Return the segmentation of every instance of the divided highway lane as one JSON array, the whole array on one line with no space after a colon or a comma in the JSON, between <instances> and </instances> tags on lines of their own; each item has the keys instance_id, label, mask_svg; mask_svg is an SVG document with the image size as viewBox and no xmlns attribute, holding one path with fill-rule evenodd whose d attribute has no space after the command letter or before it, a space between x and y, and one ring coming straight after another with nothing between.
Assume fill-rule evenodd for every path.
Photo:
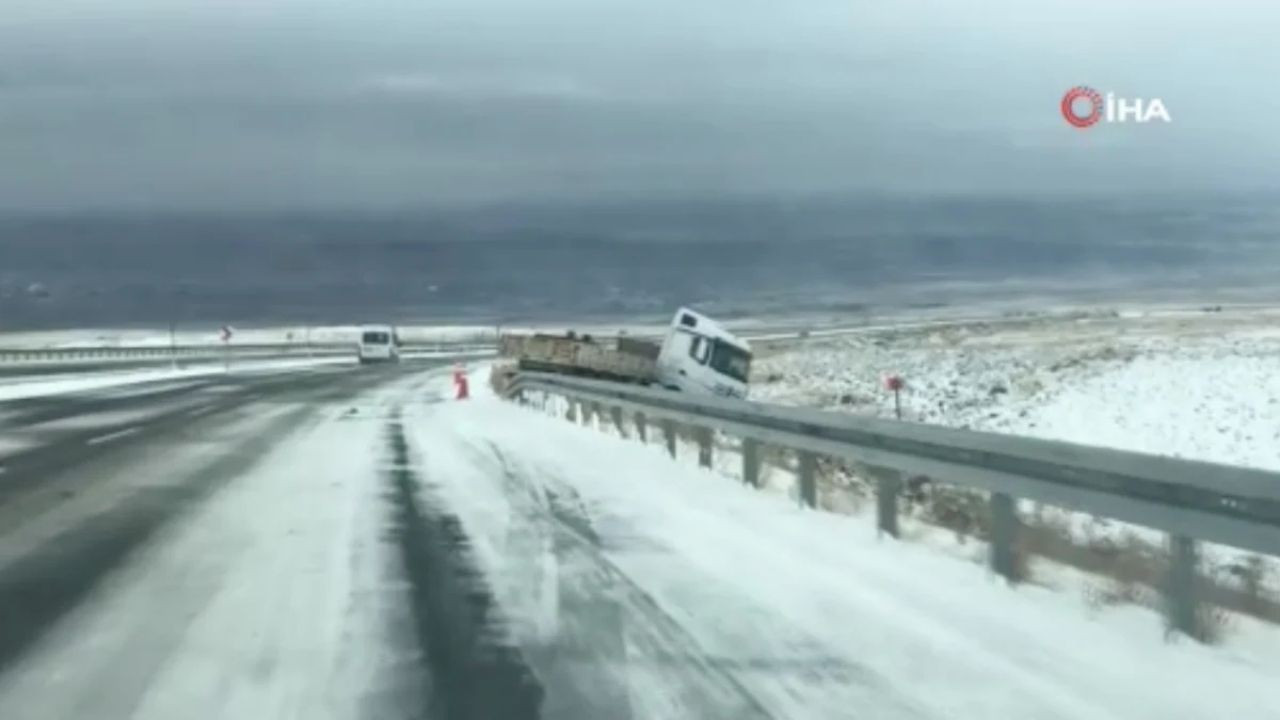
<instances>
[{"instance_id":1,"label":"divided highway lane","mask_svg":"<svg viewBox=\"0 0 1280 720\"><path fill-rule=\"evenodd\" d=\"M24 431L54 420L111 411L154 408L167 401L194 402L208 399L208 388L222 387L232 389L242 387L244 383L225 377L211 377L150 382L70 393L33 397L0 402L0 430L6 433Z\"/></svg>"},{"instance_id":2,"label":"divided highway lane","mask_svg":"<svg viewBox=\"0 0 1280 720\"><path fill-rule=\"evenodd\" d=\"M255 399L293 397L308 393L341 393L350 391L350 382L362 383L386 375L375 372L354 373L354 368L323 367L302 371L235 374L142 383L95 390L0 402L0 473L6 480L0 487L0 514L7 499L33 484L42 484L49 474L88 460L106 448L99 447L130 435L171 430L199 416L230 410Z\"/></svg>"},{"instance_id":3,"label":"divided highway lane","mask_svg":"<svg viewBox=\"0 0 1280 720\"><path fill-rule=\"evenodd\" d=\"M10 365L0 364L0 378L19 380L37 374L42 376L69 375L81 374L91 372L126 370L149 368L156 368L158 363L142 361L122 361L116 362L73 363L53 364L38 367L38 372L34 372L31 366L14 364Z\"/></svg>"},{"instance_id":4,"label":"divided highway lane","mask_svg":"<svg viewBox=\"0 0 1280 720\"><path fill-rule=\"evenodd\" d=\"M298 496L275 493L272 482L306 480L316 474L309 457L328 453L328 468L373 466L377 459L367 446L332 455L360 417L387 396L403 403L431 373L431 363L409 363L393 367L328 367L288 373L235 375L165 382L0 404L0 686L0 703L6 717L135 718L138 704L153 690L149 680L182 644L186 623L221 592L251 591L246 604L270 606L278 598L305 601L289 593L296 583L271 588L275 566L258 562L285 530L277 520L281 509L295 513L293 529L313 523L304 486ZM244 498L214 524L194 520L210 512L226 513L226 498L247 492L269 494L264 518L253 518L259 502ZM266 573L249 585L221 582L216 567ZM131 580L145 582L167 580L120 606L120 592L128 593ZM322 553L350 553L340 540L319 545ZM196 528L199 538L195 551L186 539ZM322 602L324 593L311 589L302 593ZM259 548L254 533L273 536ZM414 674L403 674L409 687L417 687ZM192 716L169 709L157 716ZM285 445L290 456L271 462ZM246 613L239 605L230 615Z\"/></svg>"}]
</instances>

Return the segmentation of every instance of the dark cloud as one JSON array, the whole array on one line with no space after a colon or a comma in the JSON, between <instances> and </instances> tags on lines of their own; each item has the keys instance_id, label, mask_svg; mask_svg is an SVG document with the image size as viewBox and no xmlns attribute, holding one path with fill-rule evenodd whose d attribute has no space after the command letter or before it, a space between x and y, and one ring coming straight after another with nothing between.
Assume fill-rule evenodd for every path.
<instances>
[{"instance_id":1,"label":"dark cloud","mask_svg":"<svg viewBox=\"0 0 1280 720\"><path fill-rule=\"evenodd\" d=\"M1276 185L1280 145L1271 128L1280 104L1268 87L1280 69L1280 54L1268 36L1280 17L1270 3L1103 0L961 4L936 0L807 2L631 0L482 1L122 0L115 2L15 0L0 21L0 207L145 208L382 207L529 197L582 198L737 193L807 194L858 191L1037 193L1254 188ZM1174 116L1174 125L1070 130L1055 112L1062 91L1080 82L1129 95L1163 97Z\"/></svg>"}]
</instances>

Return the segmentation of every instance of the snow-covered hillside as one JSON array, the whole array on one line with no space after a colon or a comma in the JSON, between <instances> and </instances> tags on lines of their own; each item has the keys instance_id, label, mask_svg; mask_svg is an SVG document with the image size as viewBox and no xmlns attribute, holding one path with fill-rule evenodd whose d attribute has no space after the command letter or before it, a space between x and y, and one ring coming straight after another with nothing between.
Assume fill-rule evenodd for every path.
<instances>
[{"instance_id":1,"label":"snow-covered hillside","mask_svg":"<svg viewBox=\"0 0 1280 720\"><path fill-rule=\"evenodd\" d=\"M998 324L981 323L903 331L885 331L821 340L761 359L755 367L754 399L831 408L887 417L894 415L893 399L882 383L887 374L900 374L907 384L902 396L904 419L1280 470L1280 321L1270 312L1216 311L1174 315L1160 314Z\"/></svg>"},{"instance_id":2,"label":"snow-covered hillside","mask_svg":"<svg viewBox=\"0 0 1280 720\"><path fill-rule=\"evenodd\" d=\"M1203 311L1102 313L1084 317L1034 319L872 331L811 341L763 357L756 363L753 398L892 418L896 409L883 378L894 373L905 379L901 410L905 420L1029 436L1280 471L1280 315L1266 310L1212 310ZM1149 591L1134 591L1133 569L1114 559L1117 547L1126 549L1126 559L1159 567L1164 540L1160 532L1023 501L1024 518L1066 543L1092 550L1094 559L1113 577L1123 578L1125 600L1155 605L1159 598ZM911 533L948 547L982 527L986 513L980 496L961 489L935 488L935 492L905 508ZM1280 576L1272 562L1221 545L1204 547L1204 571L1221 585L1248 595L1241 607L1251 606L1259 594L1280 599ZM864 480L844 470L820 477L820 503L836 512L859 512L870 492ZM1103 580L1082 578L1040 557L1032 574L1039 581L1092 594ZM792 474L775 468L767 475L767 485L794 494ZM957 535L937 534L939 521Z\"/></svg>"}]
</instances>

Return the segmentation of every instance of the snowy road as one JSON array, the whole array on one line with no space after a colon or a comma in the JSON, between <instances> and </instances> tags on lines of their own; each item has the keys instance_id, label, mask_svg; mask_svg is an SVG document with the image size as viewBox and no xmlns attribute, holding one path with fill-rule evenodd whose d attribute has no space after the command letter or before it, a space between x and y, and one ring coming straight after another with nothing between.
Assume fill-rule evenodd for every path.
<instances>
[{"instance_id":1,"label":"snowy road","mask_svg":"<svg viewBox=\"0 0 1280 720\"><path fill-rule=\"evenodd\" d=\"M415 368L331 369L172 381L0 403L0 624L0 715L17 718L328 717L410 717L423 702L416 644L403 642L403 572L379 563L390 556L378 550L386 530L380 507L378 421L363 418L381 413L384 393L393 392L398 403L409 402L424 366Z\"/></svg>"},{"instance_id":2,"label":"snowy road","mask_svg":"<svg viewBox=\"0 0 1280 720\"><path fill-rule=\"evenodd\" d=\"M448 402L448 378L438 370L408 366L182 379L0 404L0 714L7 718L513 718L619 719L716 718L1165 718L1280 717L1275 655L1244 644L1221 649L1161 640L1148 613L1127 607L1091 617L1074 599L1038 587L1005 588L973 564L920 547L879 541L860 519L802 511L781 497L751 491L662 452L486 397Z\"/></svg>"}]
</instances>

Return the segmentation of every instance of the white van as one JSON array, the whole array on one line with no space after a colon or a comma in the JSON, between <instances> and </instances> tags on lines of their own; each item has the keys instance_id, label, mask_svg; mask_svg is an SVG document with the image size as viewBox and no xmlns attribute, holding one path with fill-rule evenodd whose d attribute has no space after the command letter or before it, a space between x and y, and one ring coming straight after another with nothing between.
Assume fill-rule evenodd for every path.
<instances>
[{"instance_id":1,"label":"white van","mask_svg":"<svg viewBox=\"0 0 1280 720\"><path fill-rule=\"evenodd\" d=\"M361 328L358 346L358 358L360 363L383 362L395 362L399 360L399 344L396 332L393 327L385 325L369 325Z\"/></svg>"},{"instance_id":2,"label":"white van","mask_svg":"<svg viewBox=\"0 0 1280 720\"><path fill-rule=\"evenodd\" d=\"M730 333L712 319L687 308L681 308L676 314L659 353L657 361L657 374L659 383L673 390L738 398L746 398L751 359L751 353L747 343Z\"/></svg>"}]
</instances>

